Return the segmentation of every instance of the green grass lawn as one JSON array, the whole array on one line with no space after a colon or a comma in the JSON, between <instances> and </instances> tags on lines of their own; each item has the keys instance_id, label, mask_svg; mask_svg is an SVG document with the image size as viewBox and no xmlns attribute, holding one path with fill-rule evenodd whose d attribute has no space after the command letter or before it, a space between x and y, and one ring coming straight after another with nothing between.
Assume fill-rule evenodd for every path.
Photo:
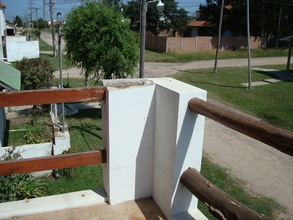
<instances>
[{"instance_id":1,"label":"green grass lawn","mask_svg":"<svg viewBox=\"0 0 293 220\"><path fill-rule=\"evenodd\" d=\"M42 51L53 51L53 47L51 46L41 39L39 39L39 50Z\"/></svg>"},{"instance_id":2,"label":"green grass lawn","mask_svg":"<svg viewBox=\"0 0 293 220\"><path fill-rule=\"evenodd\" d=\"M8 120L8 128L7 128L9 132L5 141L5 146L17 146L27 144L41 143L48 142L52 142L53 135L52 132L52 124L47 111L42 113L35 113L25 114L16 118ZM28 110L32 112L32 108Z\"/></svg>"},{"instance_id":3,"label":"green grass lawn","mask_svg":"<svg viewBox=\"0 0 293 220\"><path fill-rule=\"evenodd\" d=\"M218 68L217 74L213 73L213 69L206 69L190 70L172 75L172 77L179 80L206 90L208 91L208 97L214 99L218 100L223 103L229 105L256 116L270 123L284 128L289 130L293 130L293 99L291 94L293 90L293 82L285 82L273 83L268 85L252 87L250 90L240 84L241 83L247 82L247 67L232 67L230 68ZM274 75L259 71L252 70L252 80L253 82L275 77ZM285 65L276 65L274 66L270 66L281 70L285 70Z\"/></svg>"},{"instance_id":4,"label":"green grass lawn","mask_svg":"<svg viewBox=\"0 0 293 220\"><path fill-rule=\"evenodd\" d=\"M69 78L69 80L65 74L63 77L63 82L64 86L68 84L70 88L79 87L84 87L85 85L85 80L82 78ZM99 86L99 84L94 80L89 80L89 86L91 87L95 86ZM58 78L54 78L52 82L54 86L55 85L59 85L60 79Z\"/></svg>"},{"instance_id":5,"label":"green grass lawn","mask_svg":"<svg viewBox=\"0 0 293 220\"><path fill-rule=\"evenodd\" d=\"M40 54L40 58L45 59L50 61L51 65L54 70L59 70L59 63L58 54L55 58L52 54ZM62 55L62 69L68 69L72 67L73 67L66 59L65 55Z\"/></svg>"},{"instance_id":6,"label":"green grass lawn","mask_svg":"<svg viewBox=\"0 0 293 220\"><path fill-rule=\"evenodd\" d=\"M101 109L80 109L78 114L66 117L65 120L68 125L70 134L70 139L71 147L74 152L83 152L102 149L102 132ZM94 165L90 166L72 168L70 172L72 172L72 178L65 175L60 175L59 179L48 178L48 182L50 186L50 190L52 194L58 194L70 192L83 190L94 189L103 187L102 165Z\"/></svg>"},{"instance_id":7,"label":"green grass lawn","mask_svg":"<svg viewBox=\"0 0 293 220\"><path fill-rule=\"evenodd\" d=\"M267 217L272 218L277 218L278 212L284 212L285 208L273 200L264 196L255 194L256 193L245 191L245 183L238 179L234 177L227 174L227 170L211 162L209 158L203 157L201 172L202 175L215 185L224 191L232 197L258 213L262 214ZM217 219L211 215L206 205L199 201L199 209L210 219Z\"/></svg>"},{"instance_id":8,"label":"green grass lawn","mask_svg":"<svg viewBox=\"0 0 293 220\"><path fill-rule=\"evenodd\" d=\"M202 60L211 60L215 59L215 51L200 51L192 53L182 52L176 52L160 53L147 50L146 49L145 57L145 61L148 62L163 62L170 63L177 62L179 63L184 62L188 62ZM288 49L254 49L250 51L253 58L262 57L270 57L287 56L288 54ZM247 50L242 49L244 50L228 51L219 51L219 59L224 59L243 58L247 58Z\"/></svg>"}]
</instances>

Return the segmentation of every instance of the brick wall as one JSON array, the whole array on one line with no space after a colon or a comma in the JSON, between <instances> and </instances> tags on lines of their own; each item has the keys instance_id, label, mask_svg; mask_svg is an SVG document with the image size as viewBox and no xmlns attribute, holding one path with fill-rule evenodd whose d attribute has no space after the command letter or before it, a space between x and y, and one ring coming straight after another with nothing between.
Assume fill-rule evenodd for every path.
<instances>
[{"instance_id":1,"label":"brick wall","mask_svg":"<svg viewBox=\"0 0 293 220\"><path fill-rule=\"evenodd\" d=\"M218 37L192 37L188 38L176 37L172 37L156 36L146 35L146 49L156 50L164 52L179 51L188 52L192 52L208 50L215 50L217 45ZM247 37L222 37L221 40L220 49L223 50L242 49L247 48ZM251 49L265 48L266 44L266 39L259 37L250 37L250 43Z\"/></svg>"}]
</instances>

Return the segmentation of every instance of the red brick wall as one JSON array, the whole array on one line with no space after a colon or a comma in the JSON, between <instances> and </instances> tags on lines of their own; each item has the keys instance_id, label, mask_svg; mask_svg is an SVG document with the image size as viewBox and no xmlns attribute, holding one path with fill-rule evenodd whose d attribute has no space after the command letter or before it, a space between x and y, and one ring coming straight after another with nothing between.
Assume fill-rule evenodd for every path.
<instances>
[{"instance_id":1,"label":"red brick wall","mask_svg":"<svg viewBox=\"0 0 293 220\"><path fill-rule=\"evenodd\" d=\"M175 37L170 37L156 36L146 35L146 49L158 50L163 52L178 51L191 52L209 50L215 50L217 45L218 37L193 37L189 38ZM222 37L220 47L221 50L225 50L240 49L247 48L247 37ZM256 37L250 37L250 43L251 49L264 48L266 44L266 40L264 38Z\"/></svg>"}]
</instances>

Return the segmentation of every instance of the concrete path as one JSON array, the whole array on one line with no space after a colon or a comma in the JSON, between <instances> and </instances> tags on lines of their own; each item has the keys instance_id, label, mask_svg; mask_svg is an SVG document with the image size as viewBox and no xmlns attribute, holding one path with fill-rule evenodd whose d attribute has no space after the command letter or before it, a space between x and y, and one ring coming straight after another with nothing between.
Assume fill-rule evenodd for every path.
<instances>
[{"instance_id":1,"label":"concrete path","mask_svg":"<svg viewBox=\"0 0 293 220\"><path fill-rule=\"evenodd\" d=\"M159 63L145 62L145 78L154 78L165 77L174 74L178 72L183 71L190 69L212 68L214 64L214 61L210 60L204 61L197 61L185 63ZM252 65L255 66L263 65L284 64L287 62L286 57L270 57L268 58L256 58L252 59ZM218 67L242 67L247 66L247 59L229 59L225 60L218 60ZM64 76L69 75L70 78L83 78L81 74L81 69L75 68L70 68L62 71ZM59 77L59 71L54 72L55 77ZM137 74L138 77L138 71Z\"/></svg>"}]
</instances>

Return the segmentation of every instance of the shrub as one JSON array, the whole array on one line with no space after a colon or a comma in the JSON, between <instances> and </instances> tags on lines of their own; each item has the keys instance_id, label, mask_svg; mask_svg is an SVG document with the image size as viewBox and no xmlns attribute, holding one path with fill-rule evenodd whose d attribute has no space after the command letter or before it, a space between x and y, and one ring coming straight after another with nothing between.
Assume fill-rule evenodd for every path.
<instances>
[{"instance_id":1,"label":"shrub","mask_svg":"<svg viewBox=\"0 0 293 220\"><path fill-rule=\"evenodd\" d=\"M7 176L0 176L0 202L6 202L27 199L34 198L43 196L48 195L49 188L47 183L42 179L34 177L27 173L23 174L19 174ZM10 160L17 159L21 158L21 153L18 151L15 152L15 148L10 148L0 159L1 160Z\"/></svg>"},{"instance_id":2,"label":"shrub","mask_svg":"<svg viewBox=\"0 0 293 220\"><path fill-rule=\"evenodd\" d=\"M40 39L41 31L39 29L35 29L33 32L33 35L37 37L39 39Z\"/></svg>"},{"instance_id":3,"label":"shrub","mask_svg":"<svg viewBox=\"0 0 293 220\"><path fill-rule=\"evenodd\" d=\"M0 202L16 201L19 200L34 198L44 196L48 194L48 184L43 179L32 177L30 174L27 173L23 174L19 174L7 176L0 177Z\"/></svg>"},{"instance_id":4,"label":"shrub","mask_svg":"<svg viewBox=\"0 0 293 220\"><path fill-rule=\"evenodd\" d=\"M30 59L24 58L23 60L16 62L16 68L21 71L21 86L22 90L34 90L46 88L50 88L51 82L53 78L53 71L54 71L51 66L49 61L41 58L34 59Z\"/></svg>"}]
</instances>

